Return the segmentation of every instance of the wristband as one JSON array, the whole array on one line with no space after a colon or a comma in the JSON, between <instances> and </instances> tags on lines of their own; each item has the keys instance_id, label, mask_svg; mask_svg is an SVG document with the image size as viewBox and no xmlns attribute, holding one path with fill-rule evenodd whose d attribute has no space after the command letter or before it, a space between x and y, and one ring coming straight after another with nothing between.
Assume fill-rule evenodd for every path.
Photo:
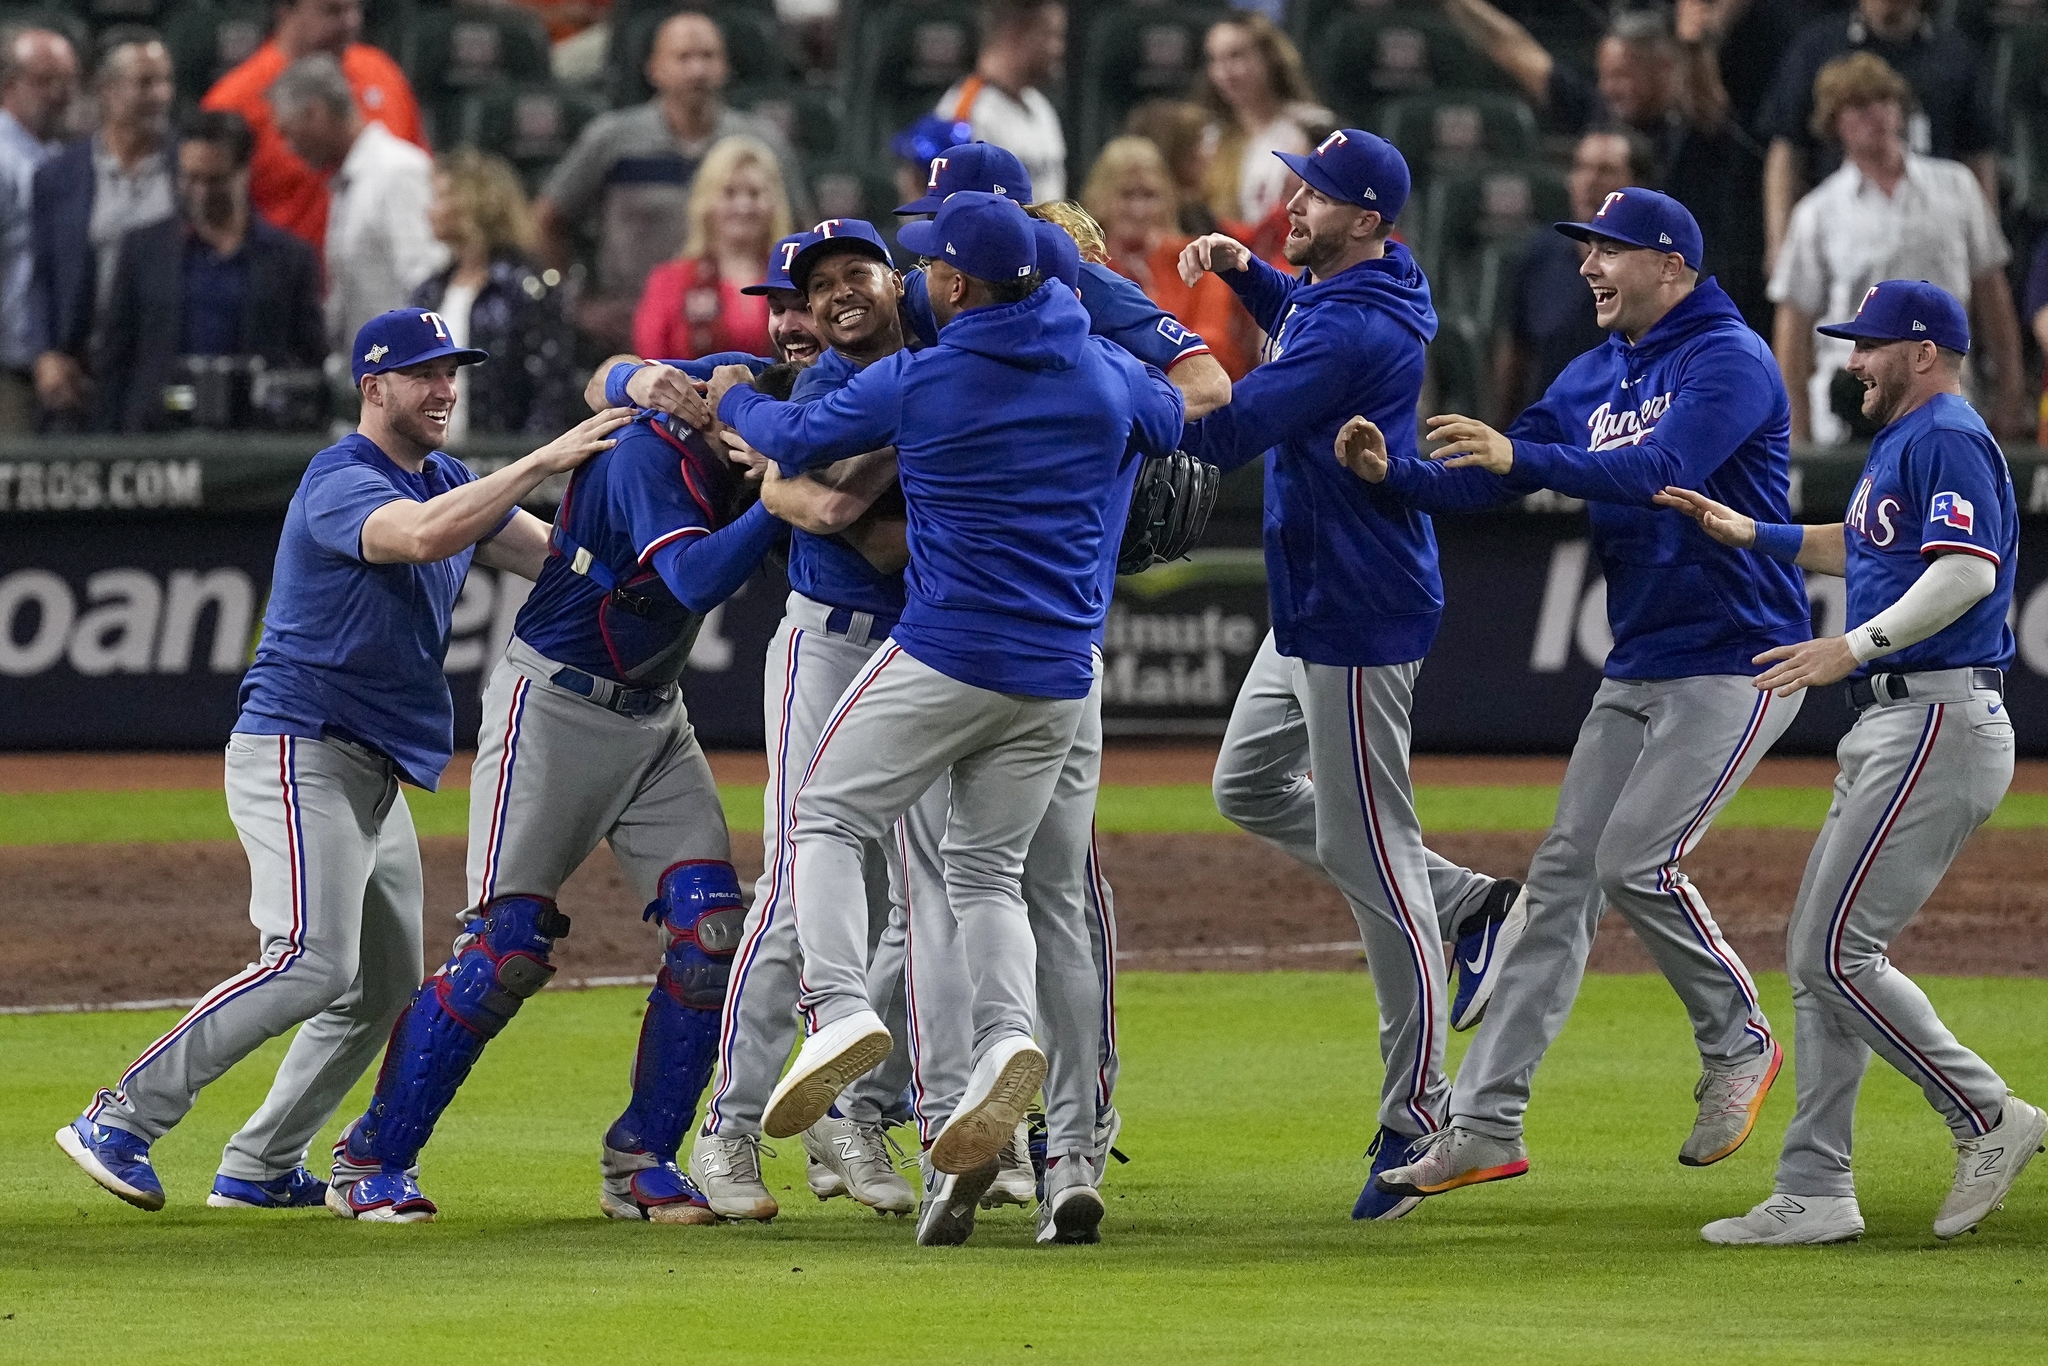
<instances>
[{"instance_id":1,"label":"wristband","mask_svg":"<svg viewBox=\"0 0 2048 1366\"><path fill-rule=\"evenodd\" d=\"M604 397L609 407L637 407L627 391L627 385L633 375L648 362L642 361L627 361L614 364L607 374L604 387Z\"/></svg>"},{"instance_id":2,"label":"wristband","mask_svg":"<svg viewBox=\"0 0 2048 1366\"><path fill-rule=\"evenodd\" d=\"M1798 524L1774 524L1757 522L1753 547L1757 551L1786 562L1795 561L1803 547L1804 527Z\"/></svg>"}]
</instances>

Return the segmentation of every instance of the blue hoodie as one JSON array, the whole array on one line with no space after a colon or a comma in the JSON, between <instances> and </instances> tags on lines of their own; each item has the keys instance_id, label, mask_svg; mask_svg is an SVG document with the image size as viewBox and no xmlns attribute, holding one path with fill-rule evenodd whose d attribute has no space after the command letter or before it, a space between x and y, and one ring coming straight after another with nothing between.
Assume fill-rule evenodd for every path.
<instances>
[{"instance_id":1,"label":"blue hoodie","mask_svg":"<svg viewBox=\"0 0 2048 1366\"><path fill-rule=\"evenodd\" d=\"M1130 451L1171 452L1182 433L1181 395L1163 376L1108 341L1088 336L1088 317L1066 285L1053 280L1019 303L966 310L942 328L937 346L873 362L843 388L811 404L785 404L741 386L721 401L719 417L791 473L894 443L908 512L907 606L891 638L922 663L964 684L1000 692L1054 698L1084 698L1093 684L1091 638L1107 611L1101 569L1105 538L1121 535L1114 511L1125 497Z\"/></svg>"},{"instance_id":2,"label":"blue hoodie","mask_svg":"<svg viewBox=\"0 0 2048 1366\"><path fill-rule=\"evenodd\" d=\"M1653 506L1652 497L1667 485L1692 489L1763 522L1789 523L1789 401L1772 353L1713 279L1702 282L1632 345L1618 333L1572 362L1506 433L1514 443L1514 466L1504 478L1473 468L1451 470L1411 457L1391 462L1386 487L1434 511L1468 510L1545 487L1589 501L1593 544L1606 578L1608 615L1615 643L1604 668L1610 679L1656 679L1760 672L1751 660L1766 649L1810 639L1810 608L1800 570L1760 553L1721 546L1682 513Z\"/></svg>"},{"instance_id":3,"label":"blue hoodie","mask_svg":"<svg viewBox=\"0 0 2048 1366\"><path fill-rule=\"evenodd\" d=\"M1264 541L1276 649L1285 655L1335 667L1411 663L1427 654L1439 625L1444 602L1430 518L1407 502L1350 474L1334 458L1335 433L1355 413L1368 417L1384 431L1391 452L1412 457L1426 346L1437 330L1427 281L1405 246L1389 242L1385 258L1365 261L1318 282L1289 277L1254 257L1247 271L1222 273L1269 338L1264 363L1235 384L1230 404L1186 428L1184 449L1229 471L1267 453Z\"/></svg>"},{"instance_id":4,"label":"blue hoodie","mask_svg":"<svg viewBox=\"0 0 2048 1366\"><path fill-rule=\"evenodd\" d=\"M1143 362L1168 372L1183 359L1210 352L1206 342L1152 302L1137 284L1099 264L1085 259L1081 264L1080 300L1089 317L1089 333L1111 340ZM910 346L931 346L939 332L930 304L927 279L922 268L905 273L902 313Z\"/></svg>"}]
</instances>

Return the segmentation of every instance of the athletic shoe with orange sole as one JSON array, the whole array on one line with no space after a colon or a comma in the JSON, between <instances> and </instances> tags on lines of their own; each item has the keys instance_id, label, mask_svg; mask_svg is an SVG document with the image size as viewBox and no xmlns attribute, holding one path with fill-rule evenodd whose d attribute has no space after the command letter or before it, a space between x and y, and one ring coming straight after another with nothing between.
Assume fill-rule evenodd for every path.
<instances>
[{"instance_id":1,"label":"athletic shoe with orange sole","mask_svg":"<svg viewBox=\"0 0 2048 1366\"><path fill-rule=\"evenodd\" d=\"M1411 1164L1382 1171L1373 1183L1384 1194L1406 1197L1432 1196L1467 1186L1525 1175L1530 1165L1523 1139L1502 1140L1454 1124L1417 1140L1409 1151L1417 1157Z\"/></svg>"},{"instance_id":2,"label":"athletic shoe with orange sole","mask_svg":"<svg viewBox=\"0 0 2048 1366\"><path fill-rule=\"evenodd\" d=\"M1705 1062L1695 1093L1698 1104L1697 1120L1678 1157L1681 1164L1691 1167L1706 1167L1731 1155L1741 1147L1752 1131L1783 1063L1783 1049L1774 1039L1761 1053L1727 1067Z\"/></svg>"}]
</instances>

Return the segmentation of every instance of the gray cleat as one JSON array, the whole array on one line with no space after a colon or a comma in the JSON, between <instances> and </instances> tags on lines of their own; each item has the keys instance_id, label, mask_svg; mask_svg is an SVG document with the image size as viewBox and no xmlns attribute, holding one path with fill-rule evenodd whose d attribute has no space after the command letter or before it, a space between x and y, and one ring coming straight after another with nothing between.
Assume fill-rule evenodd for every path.
<instances>
[{"instance_id":1,"label":"gray cleat","mask_svg":"<svg viewBox=\"0 0 2048 1366\"><path fill-rule=\"evenodd\" d=\"M1728 1067L1706 1062L1695 1091L1698 1108L1697 1120L1678 1157L1682 1166L1703 1167L1727 1158L1742 1146L1751 1133L1783 1063L1783 1048L1774 1040L1758 1054Z\"/></svg>"},{"instance_id":2,"label":"gray cleat","mask_svg":"<svg viewBox=\"0 0 2048 1366\"><path fill-rule=\"evenodd\" d=\"M1998 1125L1979 1137L1955 1140L1957 1163L1954 1183L1933 1224L1935 1234L1944 1240L1973 1230L2001 1204L2019 1176L2048 1135L2048 1113L2008 1092Z\"/></svg>"},{"instance_id":3,"label":"gray cleat","mask_svg":"<svg viewBox=\"0 0 2048 1366\"><path fill-rule=\"evenodd\" d=\"M1031 1160L1028 1123L1018 1123L1014 1133L998 1154L998 1174L980 1200L981 1209L990 1209L1007 1204L1027 1207L1037 1198L1038 1180Z\"/></svg>"},{"instance_id":4,"label":"gray cleat","mask_svg":"<svg viewBox=\"0 0 2048 1366\"><path fill-rule=\"evenodd\" d=\"M1522 1176L1528 1169L1527 1151L1522 1138L1500 1139L1454 1124L1422 1138L1410 1150L1420 1154L1410 1165L1385 1170L1373 1179L1379 1191L1402 1196L1430 1196L1465 1186Z\"/></svg>"},{"instance_id":5,"label":"gray cleat","mask_svg":"<svg viewBox=\"0 0 2048 1366\"><path fill-rule=\"evenodd\" d=\"M762 1181L760 1167L761 1139L755 1135L728 1137L700 1132L693 1145L688 1167L689 1177L706 1199L712 1213L723 1219L767 1221L775 1218L780 1209Z\"/></svg>"},{"instance_id":6,"label":"gray cleat","mask_svg":"<svg viewBox=\"0 0 2048 1366\"><path fill-rule=\"evenodd\" d=\"M1852 1242L1862 1237L1865 1227L1855 1196L1813 1196L1777 1193L1742 1216L1714 1221L1700 1229L1702 1241L1720 1245L1825 1245Z\"/></svg>"},{"instance_id":7,"label":"gray cleat","mask_svg":"<svg viewBox=\"0 0 2048 1366\"><path fill-rule=\"evenodd\" d=\"M973 1233L978 1200L996 1176L997 1164L993 1161L974 1171L957 1175L938 1172L927 1150L919 1156L924 1198L918 1221L916 1241L921 1246L957 1246L965 1243Z\"/></svg>"},{"instance_id":8,"label":"gray cleat","mask_svg":"<svg viewBox=\"0 0 2048 1366\"><path fill-rule=\"evenodd\" d=\"M828 1114L803 1132L802 1141L812 1163L809 1185L821 1200L843 1193L882 1214L907 1215L917 1208L917 1198L908 1181L896 1169L890 1157L890 1145L884 1125L862 1123ZM817 1168L821 1166L836 1178L839 1189L828 1193L822 1190Z\"/></svg>"},{"instance_id":9,"label":"gray cleat","mask_svg":"<svg viewBox=\"0 0 2048 1366\"><path fill-rule=\"evenodd\" d=\"M1097 1188L1098 1180L1095 1170L1085 1156L1076 1153L1048 1161L1045 1179L1046 1195L1037 1212L1036 1242L1069 1245L1095 1244L1101 1242L1099 1228L1104 1215L1104 1204Z\"/></svg>"}]
</instances>

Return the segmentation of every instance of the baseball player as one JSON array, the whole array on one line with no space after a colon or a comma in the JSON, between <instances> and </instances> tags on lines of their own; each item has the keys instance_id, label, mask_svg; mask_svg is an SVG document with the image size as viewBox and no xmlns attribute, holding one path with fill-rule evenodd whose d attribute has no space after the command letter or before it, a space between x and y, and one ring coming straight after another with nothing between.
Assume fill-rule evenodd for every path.
<instances>
[{"instance_id":1,"label":"baseball player","mask_svg":"<svg viewBox=\"0 0 2048 1366\"><path fill-rule=\"evenodd\" d=\"M668 936L640 1034L630 1104L602 1141L600 1206L607 1217L690 1223L716 1218L675 1160L710 1069L720 1007L744 909L716 787L683 705L678 682L702 618L754 572L783 526L757 501L734 515L744 495L730 462L673 419L643 411L608 452L576 471L556 518L548 558L486 692L472 783L467 928L449 962L422 987L397 1027L370 1107L338 1140L328 1205L346 1217L411 1222L435 1213L410 1176L438 1118L486 1044L554 973L548 954L570 926L554 901L562 883L604 839Z\"/></svg>"},{"instance_id":2,"label":"baseball player","mask_svg":"<svg viewBox=\"0 0 2048 1366\"><path fill-rule=\"evenodd\" d=\"M1388 236L1410 190L1408 167L1392 144L1366 131L1335 132L1311 155L1278 154L1304 182L1289 205L1288 261L1305 268L1299 280L1285 276L1224 235L1200 237L1182 252L1183 277L1214 269L1228 282L1270 338L1264 363L1237 384L1230 405L1187 428L1186 450L1229 471L1266 453L1269 490L1265 540L1274 622L1234 706L1215 773L1214 792L1222 814L1330 877L1351 904L1373 970L1385 1072L1373 1171L1398 1164L1442 1122L1445 1005L1442 941L1453 934L1483 976L1519 887L1453 866L1424 848L1408 776L1409 714L1414 681L1438 628L1443 599L1429 517L1349 476L1330 454L1339 423L1362 405L1406 441L1424 373L1424 347L1437 328L1427 281L1406 248ZM1414 1204L1378 1195L1369 1180L1354 1209L1354 1218L1396 1219Z\"/></svg>"},{"instance_id":3,"label":"baseball player","mask_svg":"<svg viewBox=\"0 0 2048 1366\"><path fill-rule=\"evenodd\" d=\"M1850 628L1844 635L1764 651L1754 687L1786 694L1851 678L1846 692L1859 717L1838 750L1841 767L1830 811L1810 857L1788 931L1787 960L1794 991L1798 1102L1770 1197L1745 1215L1709 1223L1701 1237L1719 1244L1804 1244L1852 1241L1864 1231L1850 1166L1855 1101L1873 1050L1919 1086L1955 1135L1956 1177L1932 1225L1943 1240L1971 1230L1997 1208L2048 1133L2048 1113L2012 1094L1995 1070L1953 1036L1919 987L1890 963L1885 950L1930 895L1964 842L1998 805L2012 777L2015 744L2001 686L2016 649L2009 625L2017 548L2016 499L2006 462L1984 422L1961 395L1961 368L1970 343L1965 308L1939 285L1893 279L1871 287L1853 320L1817 330L1855 343L1846 368L1865 385L1862 412L1881 424L1843 523L1803 526L1765 523L1688 489L1670 489L1658 501L1693 516L1715 541L1846 579Z\"/></svg>"},{"instance_id":4,"label":"baseball player","mask_svg":"<svg viewBox=\"0 0 2048 1366\"><path fill-rule=\"evenodd\" d=\"M219 1207L290 1207L320 1204L326 1187L303 1166L307 1146L376 1053L419 982L422 885L418 847L400 781L434 790L451 753L453 706L442 668L452 606L472 559L531 578L540 572L549 527L516 506L538 483L606 449L628 413L607 410L504 469L480 479L439 449L456 396L456 367L485 361L485 352L456 346L438 314L404 309L373 317L355 337L351 367L364 402L358 431L314 456L286 513L258 655L242 682L240 713L226 750L226 800L251 866L250 916L263 940L259 962L217 986L56 1137L59 1146L102 1186L138 1208L161 1209L166 1195L150 1161L149 1146L187 1113L201 1089L265 1041L301 1023L264 1105L229 1142L208 1204Z\"/></svg>"},{"instance_id":5,"label":"baseball player","mask_svg":"<svg viewBox=\"0 0 2048 1366\"><path fill-rule=\"evenodd\" d=\"M765 454L789 465L820 464L894 440L910 522L906 610L886 645L852 683L827 724L794 803L794 889L804 962L804 1005L816 1026L767 1105L766 1130L790 1133L824 1111L843 1085L892 1051L894 1041L862 991L860 937L845 889L847 861L949 770L952 784L944 852L948 901L963 930L973 988L976 1060L964 1098L921 1159L926 1174L974 1172L998 1156L1045 1073L1046 1059L1034 1042L1036 954L1019 888L1023 858L1050 801L1094 679L1088 640L1105 610L1098 578L1107 519L1132 448L1172 450L1183 410L1174 386L1104 341L1085 341L1086 315L1064 286L1041 284L1031 221L1005 197L964 191L947 198L934 222L907 225L902 244L931 258L930 293L942 329L938 346L874 363L842 391L811 405L781 405L741 387L722 394L719 416Z\"/></svg>"},{"instance_id":6,"label":"baseball player","mask_svg":"<svg viewBox=\"0 0 2048 1366\"><path fill-rule=\"evenodd\" d=\"M1375 1177L1385 1194L1412 1199L1527 1171L1522 1125L1533 1073L1569 1014L1604 906L1618 908L1686 1004L1702 1059L1696 1121L1678 1156L1689 1167L1722 1161L1746 1141L1783 1058L1748 975L1680 864L1796 713L1799 704L1753 687L1758 653L1808 639L1811 617L1801 577L1789 566L1718 545L1685 519L1652 504L1665 485L1705 488L1715 499L1776 521L1789 515L1789 402L1768 345L1748 328L1720 286L1698 276L1702 236L1689 211L1665 195L1633 187L1610 194L1590 221L1556 226L1590 247L1582 270L1609 342L1574 361L1505 435L1463 416L1431 417L1442 463L1383 453L1384 442L1364 419L1345 424L1337 454L1386 490L1436 511L1487 506L1545 486L1589 501L1594 549L1604 569L1614 645L1563 780L1555 823L1528 872L1526 929L1499 971L1489 1008L1449 1096L1450 1121L1405 1163Z\"/></svg>"}]
</instances>

